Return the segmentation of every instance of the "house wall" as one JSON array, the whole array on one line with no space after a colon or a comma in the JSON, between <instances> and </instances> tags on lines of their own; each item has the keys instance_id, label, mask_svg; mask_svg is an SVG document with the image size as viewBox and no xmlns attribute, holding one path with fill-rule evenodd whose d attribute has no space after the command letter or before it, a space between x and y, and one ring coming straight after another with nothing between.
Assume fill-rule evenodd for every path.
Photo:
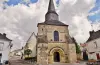
<instances>
[{"instance_id":1,"label":"house wall","mask_svg":"<svg viewBox=\"0 0 100 65\"><path fill-rule=\"evenodd\" d=\"M32 36L27 43L28 49L32 50L32 54L30 54L31 57L35 57L36 55L36 45L37 43L36 38L33 34ZM25 49L26 49L26 48L25 47ZM26 58L26 55L25 56Z\"/></svg>"},{"instance_id":2,"label":"house wall","mask_svg":"<svg viewBox=\"0 0 100 65\"><path fill-rule=\"evenodd\" d=\"M99 53L99 57L100 55L100 38L93 40L89 42L88 41L86 48L87 46L88 53L89 59L93 59L97 60L96 53ZM95 53L91 54L88 52L93 52ZM95 43L96 41L96 45Z\"/></svg>"},{"instance_id":3,"label":"house wall","mask_svg":"<svg viewBox=\"0 0 100 65\"><path fill-rule=\"evenodd\" d=\"M29 49L33 50L32 51L32 52L31 56L34 57L36 56L36 45L37 41L36 43L36 37L33 35L28 43L29 43Z\"/></svg>"},{"instance_id":4,"label":"house wall","mask_svg":"<svg viewBox=\"0 0 100 65\"><path fill-rule=\"evenodd\" d=\"M0 53L2 53L1 63L5 62L4 61L9 59L9 55L8 57L10 50L9 44L10 42L4 40L0 40L0 42L3 42L4 44L2 52L1 50Z\"/></svg>"}]
</instances>

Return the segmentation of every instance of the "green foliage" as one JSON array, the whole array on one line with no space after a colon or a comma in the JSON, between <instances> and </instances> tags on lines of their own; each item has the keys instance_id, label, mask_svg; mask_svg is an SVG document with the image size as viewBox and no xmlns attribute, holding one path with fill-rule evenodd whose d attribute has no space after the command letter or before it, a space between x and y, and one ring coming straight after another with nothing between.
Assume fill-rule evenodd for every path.
<instances>
[{"instance_id":1,"label":"green foliage","mask_svg":"<svg viewBox=\"0 0 100 65\"><path fill-rule=\"evenodd\" d=\"M79 54L81 53L80 46L76 43L75 42L76 49L76 53Z\"/></svg>"},{"instance_id":2,"label":"green foliage","mask_svg":"<svg viewBox=\"0 0 100 65\"><path fill-rule=\"evenodd\" d=\"M37 57L26 57L25 60L29 60L36 61L37 59Z\"/></svg>"},{"instance_id":3,"label":"green foliage","mask_svg":"<svg viewBox=\"0 0 100 65\"><path fill-rule=\"evenodd\" d=\"M32 52L30 49L26 49L25 51L24 49L24 54L29 56Z\"/></svg>"},{"instance_id":4,"label":"green foliage","mask_svg":"<svg viewBox=\"0 0 100 65\"><path fill-rule=\"evenodd\" d=\"M81 53L80 47L74 38L72 38L75 44L76 48L76 53L79 54Z\"/></svg>"}]
</instances>

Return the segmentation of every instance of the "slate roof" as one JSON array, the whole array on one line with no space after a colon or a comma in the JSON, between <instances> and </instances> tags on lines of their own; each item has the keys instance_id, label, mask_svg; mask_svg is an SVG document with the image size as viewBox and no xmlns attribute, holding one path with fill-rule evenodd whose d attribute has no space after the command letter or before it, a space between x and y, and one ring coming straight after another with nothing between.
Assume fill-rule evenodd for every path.
<instances>
[{"instance_id":1,"label":"slate roof","mask_svg":"<svg viewBox=\"0 0 100 65\"><path fill-rule=\"evenodd\" d=\"M39 25L41 24L46 25L44 24L49 25L64 26L69 26L65 24L58 20L58 15L55 10L55 6L54 5L53 0L51 0L49 1L48 12L46 14L45 18L46 18L45 22L39 23L37 24ZM53 17L54 17L55 17L55 21L54 19L52 20L53 19L49 20L48 19ZM50 14L52 14L56 15L54 16Z\"/></svg>"},{"instance_id":2,"label":"slate roof","mask_svg":"<svg viewBox=\"0 0 100 65\"><path fill-rule=\"evenodd\" d=\"M73 43L76 43L76 41L74 37L71 38Z\"/></svg>"},{"instance_id":3,"label":"slate roof","mask_svg":"<svg viewBox=\"0 0 100 65\"><path fill-rule=\"evenodd\" d=\"M55 11L55 9L54 5L53 0L50 0L49 4L48 11Z\"/></svg>"},{"instance_id":4,"label":"slate roof","mask_svg":"<svg viewBox=\"0 0 100 65\"><path fill-rule=\"evenodd\" d=\"M49 20L51 21L47 21L40 23L38 23L38 25L41 24L45 25L44 24L48 25L52 25L61 26L69 26L57 20Z\"/></svg>"},{"instance_id":5,"label":"slate roof","mask_svg":"<svg viewBox=\"0 0 100 65\"><path fill-rule=\"evenodd\" d=\"M7 38L5 33L3 34L0 33L0 39L3 39L9 41L13 41L11 39Z\"/></svg>"},{"instance_id":6,"label":"slate roof","mask_svg":"<svg viewBox=\"0 0 100 65\"><path fill-rule=\"evenodd\" d=\"M90 31L90 36L88 40L86 41L88 42L98 38L100 38L100 30L96 31L97 32L93 31Z\"/></svg>"}]
</instances>

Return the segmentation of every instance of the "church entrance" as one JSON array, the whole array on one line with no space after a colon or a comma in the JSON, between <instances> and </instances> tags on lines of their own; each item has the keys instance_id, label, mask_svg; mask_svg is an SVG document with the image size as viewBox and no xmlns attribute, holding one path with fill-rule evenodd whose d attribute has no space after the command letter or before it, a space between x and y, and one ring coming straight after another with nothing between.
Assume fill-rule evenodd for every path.
<instances>
[{"instance_id":1,"label":"church entrance","mask_svg":"<svg viewBox=\"0 0 100 65\"><path fill-rule=\"evenodd\" d=\"M1 63L2 54L1 52L0 55L0 61Z\"/></svg>"},{"instance_id":2,"label":"church entrance","mask_svg":"<svg viewBox=\"0 0 100 65\"><path fill-rule=\"evenodd\" d=\"M60 62L60 56L59 52L54 52L54 62Z\"/></svg>"}]
</instances>

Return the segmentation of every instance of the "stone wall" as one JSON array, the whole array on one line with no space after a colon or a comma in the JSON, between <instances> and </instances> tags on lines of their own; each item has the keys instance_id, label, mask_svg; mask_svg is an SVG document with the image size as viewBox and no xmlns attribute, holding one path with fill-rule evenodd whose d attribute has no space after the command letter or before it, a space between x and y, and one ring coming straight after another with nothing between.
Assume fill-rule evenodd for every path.
<instances>
[{"instance_id":1,"label":"stone wall","mask_svg":"<svg viewBox=\"0 0 100 65\"><path fill-rule=\"evenodd\" d=\"M68 48L69 46L69 51L68 49L69 53L68 54L69 62L72 63L77 61L77 57L76 52L75 44L69 44Z\"/></svg>"},{"instance_id":2,"label":"stone wall","mask_svg":"<svg viewBox=\"0 0 100 65\"><path fill-rule=\"evenodd\" d=\"M67 44L65 43L48 43L48 51L49 57L48 61L49 63L53 63L54 61L54 52L59 52L60 56L60 62L64 63L67 62L68 59L66 59L67 51L68 53Z\"/></svg>"},{"instance_id":3,"label":"stone wall","mask_svg":"<svg viewBox=\"0 0 100 65\"><path fill-rule=\"evenodd\" d=\"M62 63L69 62L76 62L76 56L77 58L76 54L76 50L75 45L74 43L68 43L69 37L70 37L69 34L68 27L66 26L61 26L47 25L38 25L38 35L41 36L46 36L47 39L44 39L48 41L40 44L40 42L39 45L42 46L41 44L44 44L44 46L47 46L47 50L44 51L47 53L48 57L42 57L42 59L45 58L46 58L48 63L53 63L54 61L54 52L59 52L60 56L60 62L64 62ZM40 55L41 49L39 48L36 50L38 51L37 56L37 62L40 63L42 62L41 58L41 53ZM54 41L54 31L58 31L59 33L59 41Z\"/></svg>"},{"instance_id":4,"label":"stone wall","mask_svg":"<svg viewBox=\"0 0 100 65\"><path fill-rule=\"evenodd\" d=\"M38 28L38 35L47 35L48 42L53 42L54 40L54 31L58 31L59 33L59 42L65 42L66 41L65 37L66 36L64 35L69 36L68 27L66 26L61 26L47 25L39 25Z\"/></svg>"}]
</instances>

